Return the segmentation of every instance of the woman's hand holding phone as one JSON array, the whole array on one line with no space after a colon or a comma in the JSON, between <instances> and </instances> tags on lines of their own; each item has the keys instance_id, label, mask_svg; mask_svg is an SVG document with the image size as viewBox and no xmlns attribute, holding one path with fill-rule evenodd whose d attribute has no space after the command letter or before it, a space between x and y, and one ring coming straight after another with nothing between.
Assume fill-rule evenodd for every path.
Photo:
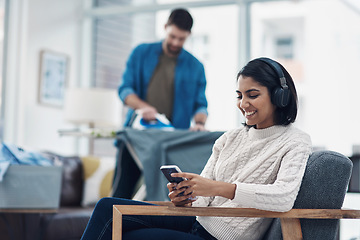
<instances>
[{"instance_id":1,"label":"woman's hand holding phone","mask_svg":"<svg viewBox=\"0 0 360 240\"><path fill-rule=\"evenodd\" d=\"M196 200L196 198L191 197L191 191L188 190L189 186L186 186L186 182L187 180L186 178L178 177L174 177L173 178L172 173L181 173L181 171L179 167L175 165L170 165L166 166L162 166L160 169L168 180L169 182L167 186L169 190L169 197L176 207L177 206L182 206L187 205ZM178 187L180 183L181 187Z\"/></svg>"},{"instance_id":2,"label":"woman's hand holding phone","mask_svg":"<svg viewBox=\"0 0 360 240\"><path fill-rule=\"evenodd\" d=\"M187 194L185 192L187 189L187 187L184 187L178 188L178 184L176 183L168 183L167 185L169 192L169 194L168 195L172 203L176 206L191 206L191 203L195 201L198 198L194 197L194 199L191 195L191 192Z\"/></svg>"},{"instance_id":3,"label":"woman's hand holding phone","mask_svg":"<svg viewBox=\"0 0 360 240\"><path fill-rule=\"evenodd\" d=\"M197 196L210 197L216 196L220 196L225 198L232 199L235 197L236 184L213 180L205 178L197 174L181 172L179 168L177 167L173 170L164 173L165 175L169 175L168 178L170 182L167 186L170 192L168 196L171 200L176 206L182 206L189 203L195 201Z\"/></svg>"}]
</instances>

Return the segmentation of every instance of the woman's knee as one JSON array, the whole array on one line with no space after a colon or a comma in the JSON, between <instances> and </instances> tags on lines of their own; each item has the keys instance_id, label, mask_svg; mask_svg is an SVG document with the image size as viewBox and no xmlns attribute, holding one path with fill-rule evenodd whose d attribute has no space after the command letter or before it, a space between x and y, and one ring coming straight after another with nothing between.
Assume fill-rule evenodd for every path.
<instances>
[{"instance_id":1,"label":"woman's knee","mask_svg":"<svg viewBox=\"0 0 360 240\"><path fill-rule=\"evenodd\" d=\"M98 211L104 212L109 211L111 211L112 213L113 205L117 204L114 198L109 197L105 197L105 198L100 199L97 203L94 210L95 212Z\"/></svg>"},{"instance_id":2,"label":"woman's knee","mask_svg":"<svg viewBox=\"0 0 360 240\"><path fill-rule=\"evenodd\" d=\"M148 203L126 199L110 197L104 197L98 201L95 207L95 209L100 209L103 211L109 210L109 208L112 212L113 206L114 205L141 205L148 204Z\"/></svg>"}]
</instances>

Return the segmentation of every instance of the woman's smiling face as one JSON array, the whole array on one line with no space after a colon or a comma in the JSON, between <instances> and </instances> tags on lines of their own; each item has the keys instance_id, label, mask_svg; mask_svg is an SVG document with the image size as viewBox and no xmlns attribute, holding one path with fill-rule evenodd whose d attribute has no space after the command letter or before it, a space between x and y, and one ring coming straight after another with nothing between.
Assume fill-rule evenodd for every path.
<instances>
[{"instance_id":1,"label":"woman's smiling face","mask_svg":"<svg viewBox=\"0 0 360 240\"><path fill-rule=\"evenodd\" d=\"M275 113L276 107L271 101L271 97L267 87L263 86L252 78L240 75L238 79L238 88L236 91L238 95L237 106L245 117L246 119L246 124L250 126L256 126L257 129L261 129L270 127L275 125Z\"/></svg>"}]
</instances>

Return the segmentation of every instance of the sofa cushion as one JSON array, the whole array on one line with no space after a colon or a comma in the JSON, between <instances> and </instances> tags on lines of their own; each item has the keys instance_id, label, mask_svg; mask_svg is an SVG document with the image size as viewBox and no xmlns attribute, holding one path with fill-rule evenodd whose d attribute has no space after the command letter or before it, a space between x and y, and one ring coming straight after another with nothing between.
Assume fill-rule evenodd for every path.
<instances>
[{"instance_id":1,"label":"sofa cushion","mask_svg":"<svg viewBox=\"0 0 360 240\"><path fill-rule=\"evenodd\" d=\"M61 164L63 168L62 184L61 191L60 206L80 206L81 204L83 193L84 177L82 163L80 158L76 156L63 156L50 152L43 152L46 156L46 157L50 158L55 162L60 162L60 166Z\"/></svg>"},{"instance_id":2,"label":"sofa cushion","mask_svg":"<svg viewBox=\"0 0 360 240\"><path fill-rule=\"evenodd\" d=\"M39 229L41 229L41 214L16 213L0 213L0 240L29 240L40 239L40 233Z\"/></svg>"},{"instance_id":3,"label":"sofa cushion","mask_svg":"<svg viewBox=\"0 0 360 240\"><path fill-rule=\"evenodd\" d=\"M46 240L79 240L81 237L86 227L92 213L93 208L80 208L68 207L66 208L61 208L59 212L55 214L45 214L43 217L43 230L41 239Z\"/></svg>"},{"instance_id":4,"label":"sofa cushion","mask_svg":"<svg viewBox=\"0 0 360 240\"><path fill-rule=\"evenodd\" d=\"M86 156L81 158L83 164L84 174L84 189L82 202L82 206L94 206L101 198L110 196L111 195L115 164L115 158L109 157L104 157Z\"/></svg>"}]
</instances>

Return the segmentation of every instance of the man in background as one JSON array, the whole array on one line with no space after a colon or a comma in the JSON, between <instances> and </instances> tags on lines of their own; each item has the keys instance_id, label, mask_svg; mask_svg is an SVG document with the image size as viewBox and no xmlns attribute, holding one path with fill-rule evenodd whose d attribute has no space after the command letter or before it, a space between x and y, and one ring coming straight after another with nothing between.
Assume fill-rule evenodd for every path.
<instances>
[{"instance_id":1,"label":"man in background","mask_svg":"<svg viewBox=\"0 0 360 240\"><path fill-rule=\"evenodd\" d=\"M194 122L191 130L204 130L204 126L207 118L207 101L205 95L206 80L203 64L183 48L184 43L191 33L191 29L193 24L193 20L189 12L183 9L175 9L171 13L165 26L166 37L163 41L149 44L142 44L135 48L131 54L124 73L122 83L119 89L119 94L120 98L125 104L131 108L125 122L127 126L135 109L142 114L144 120L154 120L157 113L165 114L175 128L182 129L186 129L190 127L192 118Z\"/></svg>"},{"instance_id":2,"label":"man in background","mask_svg":"<svg viewBox=\"0 0 360 240\"><path fill-rule=\"evenodd\" d=\"M130 126L135 112L140 113L143 119L147 121L155 120L158 113L164 114L175 129L189 129L193 131L204 131L207 117L207 102L205 94L206 82L204 67L202 63L187 51L183 49L183 45L191 33L193 22L192 17L188 11L184 9L175 9L171 13L165 26L165 39L161 42L142 44L136 47L130 54L119 90L119 97L130 109L126 117L125 126ZM117 170L115 174L113 196L125 198L132 198L135 186L140 176L141 172L133 160L124 144L118 142L118 146L119 150L118 155Z\"/></svg>"}]
</instances>

